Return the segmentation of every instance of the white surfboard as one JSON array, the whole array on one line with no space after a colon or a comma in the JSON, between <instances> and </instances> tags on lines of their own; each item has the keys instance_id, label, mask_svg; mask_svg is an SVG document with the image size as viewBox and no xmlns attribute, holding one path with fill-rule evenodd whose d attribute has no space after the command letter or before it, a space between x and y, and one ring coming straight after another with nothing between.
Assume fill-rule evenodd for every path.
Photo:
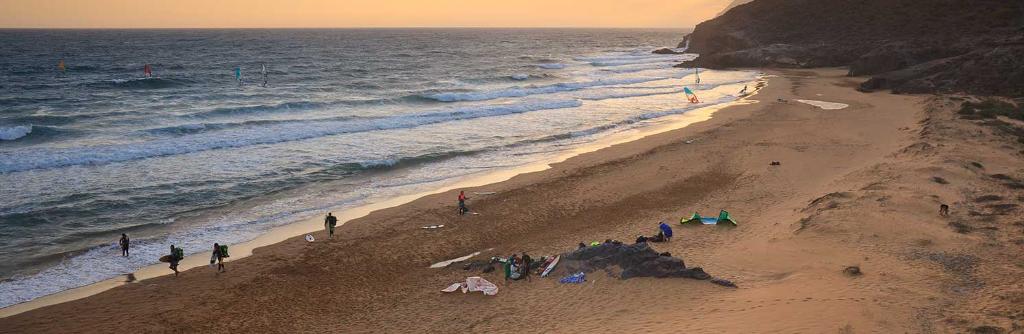
<instances>
[{"instance_id":1,"label":"white surfboard","mask_svg":"<svg viewBox=\"0 0 1024 334\"><path fill-rule=\"evenodd\" d=\"M542 271L541 277L545 277L549 275L553 270L558 263L560 259L560 255L556 256L554 260L549 264L543 272Z\"/></svg>"},{"instance_id":2,"label":"white surfboard","mask_svg":"<svg viewBox=\"0 0 1024 334\"><path fill-rule=\"evenodd\" d=\"M308 242L314 242L315 240L313 236L311 234L307 234L305 237L305 240Z\"/></svg>"}]
</instances>

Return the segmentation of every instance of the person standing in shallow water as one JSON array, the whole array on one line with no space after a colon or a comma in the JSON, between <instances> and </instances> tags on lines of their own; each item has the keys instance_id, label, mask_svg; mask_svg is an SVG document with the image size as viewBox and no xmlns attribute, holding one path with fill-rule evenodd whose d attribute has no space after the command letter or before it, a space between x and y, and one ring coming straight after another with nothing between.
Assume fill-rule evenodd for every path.
<instances>
[{"instance_id":1,"label":"person standing in shallow water","mask_svg":"<svg viewBox=\"0 0 1024 334\"><path fill-rule=\"evenodd\" d=\"M123 257L128 257L129 255L129 247L130 241L127 235L123 233L121 239L119 240L119 244L121 248Z\"/></svg>"},{"instance_id":2,"label":"person standing in shallow water","mask_svg":"<svg viewBox=\"0 0 1024 334\"><path fill-rule=\"evenodd\" d=\"M458 198L459 215L463 215L468 212L468 208L466 207L465 202L468 198L465 196L464 191L460 191Z\"/></svg>"},{"instance_id":3,"label":"person standing in shallow water","mask_svg":"<svg viewBox=\"0 0 1024 334\"><path fill-rule=\"evenodd\" d=\"M329 235L329 239L333 238L334 231L337 224L337 217L333 216L331 212L329 212L325 218L325 229L328 231Z\"/></svg>"}]
</instances>

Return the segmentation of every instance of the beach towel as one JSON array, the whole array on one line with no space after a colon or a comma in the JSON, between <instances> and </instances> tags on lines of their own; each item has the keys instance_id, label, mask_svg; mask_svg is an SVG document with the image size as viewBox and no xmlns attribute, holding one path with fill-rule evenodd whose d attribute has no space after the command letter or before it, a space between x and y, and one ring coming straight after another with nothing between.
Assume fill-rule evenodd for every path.
<instances>
[{"instance_id":1,"label":"beach towel","mask_svg":"<svg viewBox=\"0 0 1024 334\"><path fill-rule=\"evenodd\" d=\"M460 289L463 293L474 292L478 291L490 296L496 295L498 291L498 287L494 284L480 277L467 277L465 281L460 283L454 283L440 291L445 292L454 292Z\"/></svg>"},{"instance_id":2,"label":"beach towel","mask_svg":"<svg viewBox=\"0 0 1024 334\"><path fill-rule=\"evenodd\" d=\"M574 284L580 284L585 282L585 273L581 272L579 272L565 277L560 280L559 282L565 284L571 283Z\"/></svg>"}]
</instances>

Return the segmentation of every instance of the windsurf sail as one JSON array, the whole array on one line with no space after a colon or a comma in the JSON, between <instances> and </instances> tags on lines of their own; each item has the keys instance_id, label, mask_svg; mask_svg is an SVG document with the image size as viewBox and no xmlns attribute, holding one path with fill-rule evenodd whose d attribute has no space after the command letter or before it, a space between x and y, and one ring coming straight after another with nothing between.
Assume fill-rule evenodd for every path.
<instances>
[{"instance_id":1,"label":"windsurf sail","mask_svg":"<svg viewBox=\"0 0 1024 334\"><path fill-rule=\"evenodd\" d=\"M265 88L267 85L268 79L268 75L266 66L267 65L263 64L261 66L261 75L263 80L263 84L262 84Z\"/></svg>"},{"instance_id":2,"label":"windsurf sail","mask_svg":"<svg viewBox=\"0 0 1024 334\"><path fill-rule=\"evenodd\" d=\"M63 59L60 59L58 64L58 68L60 72L64 73L66 70L66 68L65 63Z\"/></svg>"},{"instance_id":3,"label":"windsurf sail","mask_svg":"<svg viewBox=\"0 0 1024 334\"><path fill-rule=\"evenodd\" d=\"M144 74L146 78L152 77L152 68L150 64L145 64L144 67Z\"/></svg>"},{"instance_id":4,"label":"windsurf sail","mask_svg":"<svg viewBox=\"0 0 1024 334\"><path fill-rule=\"evenodd\" d=\"M242 81L241 74L241 69L240 67L236 67L235 69L235 73L236 79L241 86Z\"/></svg>"},{"instance_id":5,"label":"windsurf sail","mask_svg":"<svg viewBox=\"0 0 1024 334\"><path fill-rule=\"evenodd\" d=\"M684 87L684 92L687 97L687 98L690 103L700 103L699 99L698 98L694 93L694 92L687 87Z\"/></svg>"}]
</instances>

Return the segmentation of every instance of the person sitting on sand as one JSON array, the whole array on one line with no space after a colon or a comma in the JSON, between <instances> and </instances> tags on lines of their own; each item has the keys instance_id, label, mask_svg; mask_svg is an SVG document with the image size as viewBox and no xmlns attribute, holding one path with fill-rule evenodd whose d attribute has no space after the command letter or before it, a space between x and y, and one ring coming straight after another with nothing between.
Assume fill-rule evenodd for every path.
<instances>
[{"instance_id":1,"label":"person sitting on sand","mask_svg":"<svg viewBox=\"0 0 1024 334\"><path fill-rule=\"evenodd\" d=\"M517 256L514 254L508 258L504 264L505 278L506 281L510 279L516 279L520 276L516 272L519 268L517 265L518 260Z\"/></svg>"},{"instance_id":2,"label":"person sitting on sand","mask_svg":"<svg viewBox=\"0 0 1024 334\"><path fill-rule=\"evenodd\" d=\"M121 239L119 240L119 244L121 248L123 257L128 257L129 255L129 243L130 243L129 239L126 234L123 233Z\"/></svg>"},{"instance_id":3,"label":"person sitting on sand","mask_svg":"<svg viewBox=\"0 0 1024 334\"><path fill-rule=\"evenodd\" d=\"M659 226L660 232L663 233L665 241L670 241L673 235L673 232L671 227L663 221L659 223Z\"/></svg>"},{"instance_id":4,"label":"person sitting on sand","mask_svg":"<svg viewBox=\"0 0 1024 334\"><path fill-rule=\"evenodd\" d=\"M460 193L458 196L458 209L459 215L463 215L468 212L468 208L466 207L465 202L468 199L464 193L464 191L460 191Z\"/></svg>"},{"instance_id":5,"label":"person sitting on sand","mask_svg":"<svg viewBox=\"0 0 1024 334\"><path fill-rule=\"evenodd\" d=\"M333 238L334 231L337 224L337 217L333 216L331 212L329 212L325 219L325 229L328 231L329 235L329 239Z\"/></svg>"},{"instance_id":6,"label":"person sitting on sand","mask_svg":"<svg viewBox=\"0 0 1024 334\"><path fill-rule=\"evenodd\" d=\"M581 242L578 245L578 249L583 249L587 247L585 243Z\"/></svg>"},{"instance_id":7,"label":"person sitting on sand","mask_svg":"<svg viewBox=\"0 0 1024 334\"><path fill-rule=\"evenodd\" d=\"M225 257L222 251L222 249L218 243L215 243L213 247L214 247L213 254L212 252L212 257L215 257L218 265L218 272L226 272L225 267L223 261L224 257Z\"/></svg>"},{"instance_id":8,"label":"person sitting on sand","mask_svg":"<svg viewBox=\"0 0 1024 334\"><path fill-rule=\"evenodd\" d=\"M635 243L639 244L640 243L645 243L649 240L648 239L646 236L642 235L638 235L637 240L636 238Z\"/></svg>"},{"instance_id":9,"label":"person sitting on sand","mask_svg":"<svg viewBox=\"0 0 1024 334\"><path fill-rule=\"evenodd\" d=\"M181 260L175 250L175 246L172 244L170 247L170 257L169 261L170 265L169 268L174 271L175 276L178 276L179 273L178 268L179 261Z\"/></svg>"}]
</instances>

